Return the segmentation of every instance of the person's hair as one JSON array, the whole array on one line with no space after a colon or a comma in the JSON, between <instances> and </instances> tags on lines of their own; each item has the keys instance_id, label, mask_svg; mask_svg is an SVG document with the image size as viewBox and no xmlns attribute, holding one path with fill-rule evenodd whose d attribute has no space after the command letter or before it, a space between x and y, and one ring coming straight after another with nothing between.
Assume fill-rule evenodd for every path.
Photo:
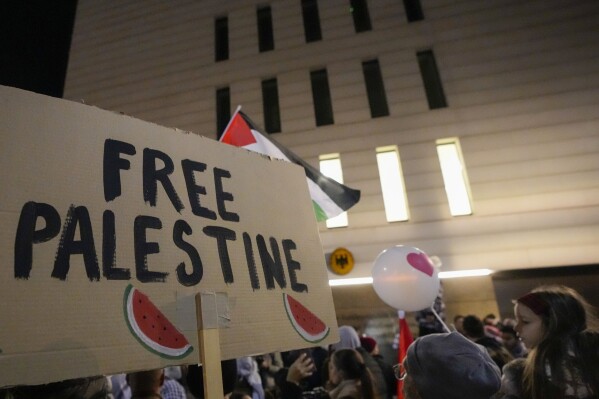
<instances>
[{"instance_id":1,"label":"person's hair","mask_svg":"<svg viewBox=\"0 0 599 399\"><path fill-rule=\"evenodd\" d=\"M95 399L108 399L110 393L104 376L93 377L67 380L40 385L24 386L16 386L11 388L3 389L0 393L0 398L11 399L27 399L34 398L57 399L84 399L88 398Z\"/></svg>"},{"instance_id":2,"label":"person's hair","mask_svg":"<svg viewBox=\"0 0 599 399\"><path fill-rule=\"evenodd\" d=\"M496 318L495 314L491 313L487 314L483 319L483 322L485 322L489 319L491 319L495 320Z\"/></svg>"},{"instance_id":3,"label":"person's hair","mask_svg":"<svg viewBox=\"0 0 599 399\"><path fill-rule=\"evenodd\" d=\"M339 349L334 352L331 360L336 368L341 372L343 379L359 379L361 383L362 399L374 399L375 397L372 377L369 370L366 367L363 359L359 352L353 349Z\"/></svg>"},{"instance_id":4,"label":"person's hair","mask_svg":"<svg viewBox=\"0 0 599 399\"><path fill-rule=\"evenodd\" d=\"M203 389L204 381L202 365L189 365L186 379L187 385L190 391L197 399L204 399L204 391ZM221 368L223 392L226 394L230 393L234 390L237 379L237 366L236 359L230 359L221 361Z\"/></svg>"},{"instance_id":5,"label":"person's hair","mask_svg":"<svg viewBox=\"0 0 599 399\"><path fill-rule=\"evenodd\" d=\"M127 381L131 389L132 396L139 397L151 396L159 392L164 380L164 373L163 369L152 369L143 371L135 372L127 374Z\"/></svg>"},{"instance_id":6,"label":"person's hair","mask_svg":"<svg viewBox=\"0 0 599 399\"><path fill-rule=\"evenodd\" d=\"M599 394L599 372L596 367L599 362L599 334L596 330L596 320L593 314L593 309L580 294L571 288L559 285L537 287L518 301L529 308L542 319L544 334L538 345L532 349L527 359L523 374L523 397L528 398L543 398L550 399L563 397L566 387L573 384L577 386L582 383L595 395Z\"/></svg>"},{"instance_id":7,"label":"person's hair","mask_svg":"<svg viewBox=\"0 0 599 399\"><path fill-rule=\"evenodd\" d=\"M464 317L463 324L463 328L465 333L470 337L477 338L485 336L483 322L477 316L471 315L467 315L469 316Z\"/></svg>"},{"instance_id":8,"label":"person's hair","mask_svg":"<svg viewBox=\"0 0 599 399\"><path fill-rule=\"evenodd\" d=\"M234 391L230 394L229 399L242 399L248 396L251 397L251 394L248 394L244 392Z\"/></svg>"}]
</instances>

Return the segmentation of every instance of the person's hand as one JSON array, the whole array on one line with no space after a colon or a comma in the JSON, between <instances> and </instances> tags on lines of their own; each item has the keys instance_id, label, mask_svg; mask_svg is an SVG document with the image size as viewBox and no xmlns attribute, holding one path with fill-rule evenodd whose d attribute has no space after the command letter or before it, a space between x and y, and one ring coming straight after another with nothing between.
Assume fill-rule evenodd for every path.
<instances>
[{"instance_id":1,"label":"person's hand","mask_svg":"<svg viewBox=\"0 0 599 399\"><path fill-rule=\"evenodd\" d=\"M312 360L306 353L302 353L296 360L289 368L287 375L287 381L291 382L295 384L299 384L302 379L312 375L314 371L315 366Z\"/></svg>"}]
</instances>

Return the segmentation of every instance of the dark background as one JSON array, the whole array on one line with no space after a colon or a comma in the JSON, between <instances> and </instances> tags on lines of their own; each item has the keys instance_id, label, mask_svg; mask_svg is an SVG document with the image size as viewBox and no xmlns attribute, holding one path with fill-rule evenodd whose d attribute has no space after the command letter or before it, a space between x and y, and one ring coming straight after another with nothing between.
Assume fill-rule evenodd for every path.
<instances>
[{"instance_id":1,"label":"dark background","mask_svg":"<svg viewBox=\"0 0 599 399\"><path fill-rule=\"evenodd\" d=\"M62 97L63 93L77 2L76 0L1 0L0 8L0 85L10 86L56 97Z\"/></svg>"},{"instance_id":2,"label":"dark background","mask_svg":"<svg viewBox=\"0 0 599 399\"><path fill-rule=\"evenodd\" d=\"M572 288L579 292L593 307L599 309L599 291L596 284L599 279L599 264L586 265L525 269L497 272L492 274L492 278L496 297L500 312L501 318L509 317L513 318L513 300L517 299L531 290L541 285L561 284Z\"/></svg>"}]
</instances>

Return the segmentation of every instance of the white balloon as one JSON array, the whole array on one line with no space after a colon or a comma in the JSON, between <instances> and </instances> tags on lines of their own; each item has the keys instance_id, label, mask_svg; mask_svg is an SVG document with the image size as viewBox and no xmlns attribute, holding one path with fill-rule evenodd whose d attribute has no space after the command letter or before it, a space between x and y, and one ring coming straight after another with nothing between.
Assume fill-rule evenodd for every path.
<instances>
[{"instance_id":1,"label":"white balloon","mask_svg":"<svg viewBox=\"0 0 599 399\"><path fill-rule=\"evenodd\" d=\"M415 247L398 245L382 251L377 257L372 270L373 284L376 293L384 302L398 310L411 311L418 311L431 306L439 292L440 283L437 269L427 254Z\"/></svg>"}]
</instances>

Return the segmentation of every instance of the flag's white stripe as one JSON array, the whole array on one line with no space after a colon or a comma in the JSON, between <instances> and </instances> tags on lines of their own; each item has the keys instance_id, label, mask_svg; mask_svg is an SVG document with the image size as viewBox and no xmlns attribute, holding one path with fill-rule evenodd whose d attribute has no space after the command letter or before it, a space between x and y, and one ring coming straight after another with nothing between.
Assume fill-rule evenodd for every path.
<instances>
[{"instance_id":1,"label":"flag's white stripe","mask_svg":"<svg viewBox=\"0 0 599 399\"><path fill-rule=\"evenodd\" d=\"M255 130L251 130L257 142L243 147L249 150L260 153L264 155L270 156L274 158L281 159L290 162L290 160L285 156L281 150L270 141L263 136L259 132Z\"/></svg>"},{"instance_id":2,"label":"flag's white stripe","mask_svg":"<svg viewBox=\"0 0 599 399\"><path fill-rule=\"evenodd\" d=\"M307 179L308 185L311 198L318 203L322 210L326 213L327 217L331 217L342 213L343 211L315 182L308 178ZM281 152L279 148L266 138L259 132L255 130L251 130L257 142L243 147L243 148L269 156L290 162L290 160Z\"/></svg>"},{"instance_id":3,"label":"flag's white stripe","mask_svg":"<svg viewBox=\"0 0 599 399\"><path fill-rule=\"evenodd\" d=\"M344 211L313 181L307 177L307 179L309 190L312 200L316 201L323 211L326 213L327 217L330 217L338 215Z\"/></svg>"}]
</instances>

